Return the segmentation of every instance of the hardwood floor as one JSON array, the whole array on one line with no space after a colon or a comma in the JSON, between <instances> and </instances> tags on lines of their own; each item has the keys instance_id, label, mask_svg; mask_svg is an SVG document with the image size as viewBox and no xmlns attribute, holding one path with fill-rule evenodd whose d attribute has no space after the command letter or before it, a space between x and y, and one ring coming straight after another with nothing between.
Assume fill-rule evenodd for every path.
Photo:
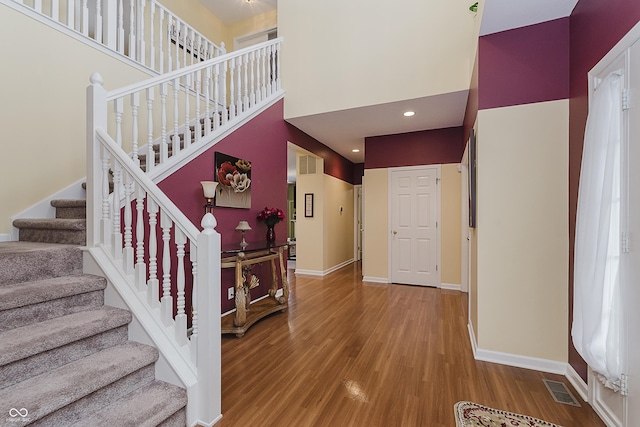
<instances>
[{"instance_id":1,"label":"hardwood floor","mask_svg":"<svg viewBox=\"0 0 640 427\"><path fill-rule=\"evenodd\" d=\"M408 426L455 427L453 406L457 401L468 400L488 406L540 418L567 427L604 426L590 406L582 401L564 377L474 360L467 331L466 293L410 286L362 283L359 264L353 264L323 278L297 277L289 270L291 289L288 312L272 314L251 327L242 339L229 334L222 338L222 400L223 418L216 426L284 426L288 427L327 426ZM545 387L542 377L565 382L582 404L581 408L555 403Z\"/></svg>"}]
</instances>

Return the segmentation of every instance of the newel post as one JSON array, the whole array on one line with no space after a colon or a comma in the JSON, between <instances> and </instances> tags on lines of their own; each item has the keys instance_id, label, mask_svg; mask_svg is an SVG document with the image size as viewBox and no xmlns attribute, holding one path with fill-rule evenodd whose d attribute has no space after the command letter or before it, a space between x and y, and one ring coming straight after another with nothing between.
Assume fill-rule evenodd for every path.
<instances>
[{"instance_id":1,"label":"newel post","mask_svg":"<svg viewBox=\"0 0 640 427\"><path fill-rule=\"evenodd\" d=\"M198 399L192 410L197 413L187 414L190 420L196 419L209 425L221 417L221 300L220 269L220 235L214 229L217 223L212 213L206 213L201 222L203 229L197 238L197 263L198 267L197 284L197 298L195 302L198 312L199 325L197 347Z\"/></svg>"},{"instance_id":2,"label":"newel post","mask_svg":"<svg viewBox=\"0 0 640 427\"><path fill-rule=\"evenodd\" d=\"M87 228L86 243L88 247L92 247L100 243L100 239L101 199L101 145L97 139L96 129L107 129L107 92L103 86L103 79L99 73L93 73L90 77L91 84L87 88L86 109L87 113L86 122L86 169L87 179L86 183L87 199L86 213L87 219Z\"/></svg>"}]
</instances>

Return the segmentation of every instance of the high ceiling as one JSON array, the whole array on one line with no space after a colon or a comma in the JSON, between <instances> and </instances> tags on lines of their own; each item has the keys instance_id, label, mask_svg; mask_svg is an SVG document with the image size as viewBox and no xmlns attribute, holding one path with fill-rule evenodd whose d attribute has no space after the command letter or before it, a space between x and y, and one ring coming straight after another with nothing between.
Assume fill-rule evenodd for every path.
<instances>
[{"instance_id":1,"label":"high ceiling","mask_svg":"<svg viewBox=\"0 0 640 427\"><path fill-rule=\"evenodd\" d=\"M354 163L364 163L364 137L371 136L394 134L462 125L466 106L467 91L415 99L296 118L289 121L296 126ZM481 0L482 22L479 35L485 35L568 16L579 0ZM199 0L227 25L276 9L277 0L253 0L249 3L245 0ZM408 119L400 114L407 110L415 111L416 115ZM356 153L352 152L353 148L361 150Z\"/></svg>"}]
</instances>

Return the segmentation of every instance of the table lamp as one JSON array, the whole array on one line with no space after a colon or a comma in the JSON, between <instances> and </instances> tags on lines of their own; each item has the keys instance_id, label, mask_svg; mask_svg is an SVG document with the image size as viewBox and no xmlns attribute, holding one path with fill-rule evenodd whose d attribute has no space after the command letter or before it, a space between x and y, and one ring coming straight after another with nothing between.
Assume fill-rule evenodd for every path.
<instances>
[{"instance_id":1,"label":"table lamp","mask_svg":"<svg viewBox=\"0 0 640 427\"><path fill-rule=\"evenodd\" d=\"M245 240L245 232L253 229L251 228L246 220L241 220L235 229L237 231L241 231L242 233L242 240L240 245L242 249L246 248L248 244Z\"/></svg>"}]
</instances>

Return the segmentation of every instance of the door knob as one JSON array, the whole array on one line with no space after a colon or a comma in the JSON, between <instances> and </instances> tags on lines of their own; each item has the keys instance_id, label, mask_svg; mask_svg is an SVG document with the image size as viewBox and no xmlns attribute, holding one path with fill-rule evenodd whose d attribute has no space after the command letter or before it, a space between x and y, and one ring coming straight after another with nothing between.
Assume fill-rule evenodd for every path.
<instances>
[{"instance_id":1,"label":"door knob","mask_svg":"<svg viewBox=\"0 0 640 427\"><path fill-rule=\"evenodd\" d=\"M393 234L396 235L397 234L397 230L393 230Z\"/></svg>"}]
</instances>

